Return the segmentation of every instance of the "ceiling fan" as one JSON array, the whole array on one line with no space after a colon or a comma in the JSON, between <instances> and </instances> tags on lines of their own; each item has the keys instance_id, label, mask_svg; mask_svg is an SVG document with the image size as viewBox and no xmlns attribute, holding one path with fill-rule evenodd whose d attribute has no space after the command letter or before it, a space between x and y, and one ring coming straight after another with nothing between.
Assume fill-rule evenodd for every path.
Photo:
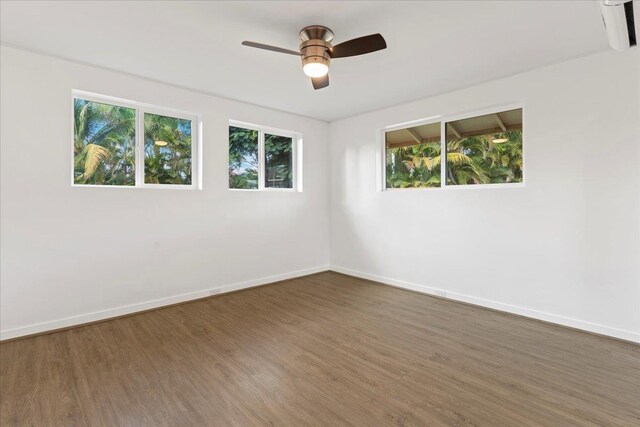
<instances>
[{"instance_id":1,"label":"ceiling fan","mask_svg":"<svg viewBox=\"0 0 640 427\"><path fill-rule=\"evenodd\" d=\"M299 51L292 50L244 40L241 45L294 55L301 57L304 73L311 78L314 89L321 89L329 85L329 79L328 72L331 59L358 56L387 48L384 38L379 34L374 34L357 38L334 45L330 44L335 35L329 28L318 25L304 27L299 34L301 41Z\"/></svg>"}]
</instances>

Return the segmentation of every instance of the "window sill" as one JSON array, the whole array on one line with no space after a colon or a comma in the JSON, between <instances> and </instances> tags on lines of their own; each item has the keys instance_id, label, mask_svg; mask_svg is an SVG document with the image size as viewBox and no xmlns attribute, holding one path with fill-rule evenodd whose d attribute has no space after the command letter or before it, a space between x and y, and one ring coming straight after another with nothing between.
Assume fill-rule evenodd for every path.
<instances>
[{"instance_id":1,"label":"window sill","mask_svg":"<svg viewBox=\"0 0 640 427\"><path fill-rule=\"evenodd\" d=\"M189 190L202 190L199 188L195 185L182 185L160 184L149 184L136 186L134 185L130 186L120 185L105 185L83 184L71 184L71 188L100 188L123 189L135 189L139 190L143 189L160 190L178 190L182 191Z\"/></svg>"},{"instance_id":2,"label":"window sill","mask_svg":"<svg viewBox=\"0 0 640 427\"><path fill-rule=\"evenodd\" d=\"M450 190L454 191L467 190L477 190L500 189L508 189L525 188L525 182L520 183L506 183L484 184L449 185L438 187L418 187L396 188L383 188L381 192L391 192L414 191L440 191L444 190L446 191Z\"/></svg>"}]
</instances>

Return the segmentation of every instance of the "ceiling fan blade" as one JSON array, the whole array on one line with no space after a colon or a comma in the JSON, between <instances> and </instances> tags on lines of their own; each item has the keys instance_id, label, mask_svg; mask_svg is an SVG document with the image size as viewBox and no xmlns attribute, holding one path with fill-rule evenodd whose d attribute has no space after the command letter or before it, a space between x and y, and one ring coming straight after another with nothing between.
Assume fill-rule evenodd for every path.
<instances>
[{"instance_id":1,"label":"ceiling fan blade","mask_svg":"<svg viewBox=\"0 0 640 427\"><path fill-rule=\"evenodd\" d=\"M313 86L315 90L321 89L326 87L329 86L329 78L328 74L322 77L313 78L311 79Z\"/></svg>"},{"instance_id":2,"label":"ceiling fan blade","mask_svg":"<svg viewBox=\"0 0 640 427\"><path fill-rule=\"evenodd\" d=\"M373 34L346 41L334 46L329 50L331 58L338 58L355 56L369 53L384 49L387 47L385 39L379 34Z\"/></svg>"},{"instance_id":3,"label":"ceiling fan blade","mask_svg":"<svg viewBox=\"0 0 640 427\"><path fill-rule=\"evenodd\" d=\"M242 45L276 52L300 56L300 52L287 49L269 45L248 41L242 41Z\"/></svg>"}]
</instances>

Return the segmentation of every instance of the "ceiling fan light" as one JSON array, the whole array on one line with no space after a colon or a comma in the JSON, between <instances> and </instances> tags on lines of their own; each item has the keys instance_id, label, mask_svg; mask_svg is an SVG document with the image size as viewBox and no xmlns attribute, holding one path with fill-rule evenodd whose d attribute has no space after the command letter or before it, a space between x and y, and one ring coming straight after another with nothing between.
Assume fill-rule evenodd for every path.
<instances>
[{"instance_id":1,"label":"ceiling fan light","mask_svg":"<svg viewBox=\"0 0 640 427\"><path fill-rule=\"evenodd\" d=\"M303 66L303 72L308 76L314 78L323 77L328 74L329 69L328 64L321 62L309 62Z\"/></svg>"},{"instance_id":2,"label":"ceiling fan light","mask_svg":"<svg viewBox=\"0 0 640 427\"><path fill-rule=\"evenodd\" d=\"M492 141L493 143L498 144L507 142L509 139L505 137L501 137L503 138L494 138Z\"/></svg>"},{"instance_id":3,"label":"ceiling fan light","mask_svg":"<svg viewBox=\"0 0 640 427\"><path fill-rule=\"evenodd\" d=\"M168 145L168 143L167 141L157 140L153 143L155 143L155 145L163 147Z\"/></svg>"}]
</instances>

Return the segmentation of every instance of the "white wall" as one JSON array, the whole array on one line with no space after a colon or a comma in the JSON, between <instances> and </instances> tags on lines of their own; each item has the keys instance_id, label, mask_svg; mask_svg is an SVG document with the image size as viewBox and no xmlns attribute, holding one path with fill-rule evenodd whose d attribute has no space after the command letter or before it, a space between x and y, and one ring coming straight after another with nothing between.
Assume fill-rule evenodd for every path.
<instances>
[{"instance_id":1,"label":"white wall","mask_svg":"<svg viewBox=\"0 0 640 427\"><path fill-rule=\"evenodd\" d=\"M4 339L208 295L210 289L228 290L330 268L352 274L640 342L640 59L638 51L608 52L552 66L475 87L373 112L329 124L10 48L1 47L1 245L0 328ZM77 188L69 186L71 129L70 98L72 88L202 113L204 124L204 178L202 191ZM525 102L526 187L522 188L377 192L378 130L385 126L439 114L453 114L511 102ZM300 193L231 192L227 188L227 122L230 118L304 133L304 191Z\"/></svg>"},{"instance_id":2,"label":"white wall","mask_svg":"<svg viewBox=\"0 0 640 427\"><path fill-rule=\"evenodd\" d=\"M1 256L0 321L3 339L107 317L205 295L213 288L251 285L328 268L329 231L327 162L328 148L328 124L301 117L181 89L122 74L76 64L7 47L1 47L1 229L2 237ZM72 125L70 116L72 88L201 113L203 118L204 179L202 191L105 188L71 188L70 183ZM233 119L302 132L304 137L304 192L235 192L227 190L228 120Z\"/></svg>"},{"instance_id":3,"label":"white wall","mask_svg":"<svg viewBox=\"0 0 640 427\"><path fill-rule=\"evenodd\" d=\"M330 127L331 203L331 262L333 269L391 283L640 342L640 61L639 48L624 52L611 51L540 69L452 93L388 108L332 123ZM440 114L447 115L513 102L525 103L525 167L526 183L525 188L377 191L376 180L378 148L377 131L385 126Z\"/></svg>"}]
</instances>

